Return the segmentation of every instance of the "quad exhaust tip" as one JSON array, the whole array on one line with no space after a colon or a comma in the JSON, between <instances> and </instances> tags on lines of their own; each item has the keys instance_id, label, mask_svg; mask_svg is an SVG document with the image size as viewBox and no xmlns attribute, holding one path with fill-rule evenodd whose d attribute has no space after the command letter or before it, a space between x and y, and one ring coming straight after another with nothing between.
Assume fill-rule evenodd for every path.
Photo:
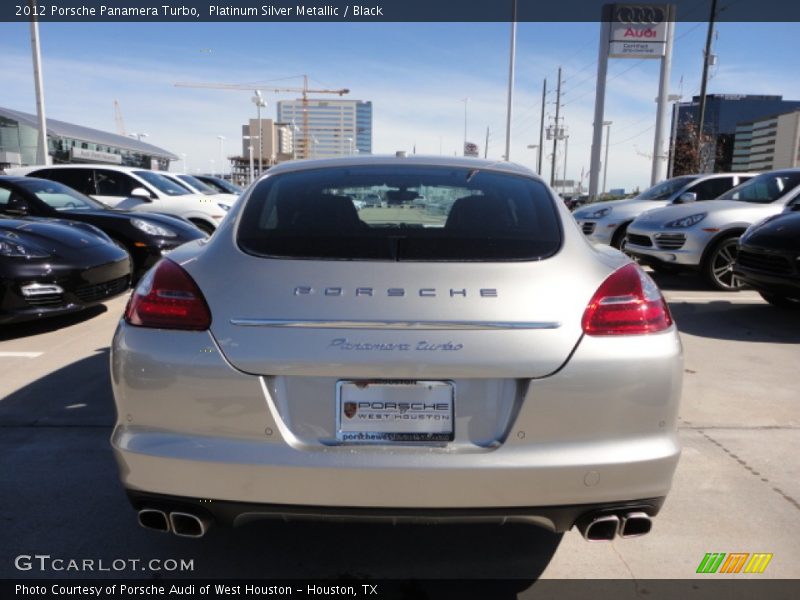
<instances>
[{"instance_id":1,"label":"quad exhaust tip","mask_svg":"<svg viewBox=\"0 0 800 600\"><path fill-rule=\"evenodd\" d=\"M162 511L154 509L143 509L138 511L138 522L143 528L168 533L170 529L169 519L166 513Z\"/></svg>"},{"instance_id":2,"label":"quad exhaust tip","mask_svg":"<svg viewBox=\"0 0 800 600\"><path fill-rule=\"evenodd\" d=\"M585 540L592 542L605 541L611 541L618 535L622 538L632 538L645 535L652 530L652 521L649 515L640 511L624 513L622 516L607 514L592 516L576 524Z\"/></svg>"},{"instance_id":3,"label":"quad exhaust tip","mask_svg":"<svg viewBox=\"0 0 800 600\"><path fill-rule=\"evenodd\" d=\"M601 541L610 541L614 539L619 529L620 523L619 517L615 515L606 515L604 516L596 517L587 523L580 527L583 538L590 542Z\"/></svg>"},{"instance_id":4,"label":"quad exhaust tip","mask_svg":"<svg viewBox=\"0 0 800 600\"><path fill-rule=\"evenodd\" d=\"M650 516L643 512L633 512L625 515L621 522L620 529L620 536L623 538L630 538L645 535L651 531L652 527L652 522Z\"/></svg>"},{"instance_id":5,"label":"quad exhaust tip","mask_svg":"<svg viewBox=\"0 0 800 600\"><path fill-rule=\"evenodd\" d=\"M189 513L179 512L171 512L169 515L169 522L172 530L176 535L181 537L198 538L203 537L206 533L210 524L208 520Z\"/></svg>"}]
</instances>

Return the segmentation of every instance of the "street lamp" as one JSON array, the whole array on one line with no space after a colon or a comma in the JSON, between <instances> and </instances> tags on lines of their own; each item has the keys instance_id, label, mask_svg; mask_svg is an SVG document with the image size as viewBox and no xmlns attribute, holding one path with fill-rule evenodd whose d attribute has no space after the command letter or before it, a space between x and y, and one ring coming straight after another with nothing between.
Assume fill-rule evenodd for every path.
<instances>
[{"instance_id":1,"label":"street lamp","mask_svg":"<svg viewBox=\"0 0 800 600\"><path fill-rule=\"evenodd\" d=\"M184 173L188 173L187 166L187 156L186 152L181 154L182 158L183 166L183 171Z\"/></svg>"},{"instance_id":2,"label":"street lamp","mask_svg":"<svg viewBox=\"0 0 800 600\"><path fill-rule=\"evenodd\" d=\"M211 175L212 177L215 176L215 161L214 159L210 159L209 161L211 166Z\"/></svg>"},{"instance_id":3,"label":"street lamp","mask_svg":"<svg viewBox=\"0 0 800 600\"><path fill-rule=\"evenodd\" d=\"M219 139L220 143L220 153L219 157L220 163L220 176L224 178L224 146L225 136L217 135L217 139Z\"/></svg>"},{"instance_id":4,"label":"street lamp","mask_svg":"<svg viewBox=\"0 0 800 600\"><path fill-rule=\"evenodd\" d=\"M606 181L608 161L609 140L610 136L610 127L613 122L611 121L603 121L602 125L606 127L606 141L605 156L603 168L604 169L603 178L602 194L604 195L606 191Z\"/></svg>"},{"instance_id":5,"label":"street lamp","mask_svg":"<svg viewBox=\"0 0 800 600\"><path fill-rule=\"evenodd\" d=\"M537 161L538 153L539 145L537 144L533 144L535 145L527 145L528 150L529 149L535 150L538 152L534 156L534 165L537 165ZM537 169L537 174L539 174L538 171Z\"/></svg>"},{"instance_id":6,"label":"street lamp","mask_svg":"<svg viewBox=\"0 0 800 600\"><path fill-rule=\"evenodd\" d=\"M313 145L312 150L312 158L316 158L317 150L317 146L319 143L319 141L316 136L312 136L312 141Z\"/></svg>"},{"instance_id":7,"label":"street lamp","mask_svg":"<svg viewBox=\"0 0 800 600\"><path fill-rule=\"evenodd\" d=\"M353 154L353 143L354 141L352 137L345 138L348 143L348 154L351 155Z\"/></svg>"},{"instance_id":8,"label":"street lamp","mask_svg":"<svg viewBox=\"0 0 800 600\"><path fill-rule=\"evenodd\" d=\"M255 95L250 99L255 103L257 110L258 128L259 136L256 138L260 141L258 142L259 156L259 177L263 172L263 145L262 138L263 134L262 129L261 108L266 106L266 102L263 98L260 90L255 90Z\"/></svg>"}]
</instances>

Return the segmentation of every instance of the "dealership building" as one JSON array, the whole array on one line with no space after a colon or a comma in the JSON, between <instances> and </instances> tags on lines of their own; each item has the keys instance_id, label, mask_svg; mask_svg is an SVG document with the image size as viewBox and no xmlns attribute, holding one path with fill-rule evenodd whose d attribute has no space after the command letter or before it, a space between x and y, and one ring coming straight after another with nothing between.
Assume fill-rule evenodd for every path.
<instances>
[{"instance_id":1,"label":"dealership building","mask_svg":"<svg viewBox=\"0 0 800 600\"><path fill-rule=\"evenodd\" d=\"M46 120L49 162L54 164L88 162L95 163L105 163L151 169L168 170L170 161L179 160L178 156L163 149L131 137L106 132L49 118ZM35 165L39 128L36 115L0 107L0 168Z\"/></svg>"}]
</instances>

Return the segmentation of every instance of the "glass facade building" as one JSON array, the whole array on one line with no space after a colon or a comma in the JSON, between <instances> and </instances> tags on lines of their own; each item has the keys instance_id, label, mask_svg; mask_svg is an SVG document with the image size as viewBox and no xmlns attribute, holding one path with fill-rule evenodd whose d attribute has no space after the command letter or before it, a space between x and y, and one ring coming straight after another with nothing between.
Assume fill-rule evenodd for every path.
<instances>
[{"instance_id":1,"label":"glass facade building","mask_svg":"<svg viewBox=\"0 0 800 600\"><path fill-rule=\"evenodd\" d=\"M84 162L113 164L151 169L168 170L170 161L178 160L178 156L156 146L128 137L47 118L47 130L48 152L52 164ZM34 115L0 107L0 166L10 167L35 165L38 140L38 118Z\"/></svg>"},{"instance_id":2,"label":"glass facade building","mask_svg":"<svg viewBox=\"0 0 800 600\"><path fill-rule=\"evenodd\" d=\"M291 125L295 133L296 154L298 158L324 158L358 154L372 154L372 103L368 101L352 100L330 100L310 99L305 102L300 99L287 101L279 101L277 108L277 121Z\"/></svg>"}]
</instances>

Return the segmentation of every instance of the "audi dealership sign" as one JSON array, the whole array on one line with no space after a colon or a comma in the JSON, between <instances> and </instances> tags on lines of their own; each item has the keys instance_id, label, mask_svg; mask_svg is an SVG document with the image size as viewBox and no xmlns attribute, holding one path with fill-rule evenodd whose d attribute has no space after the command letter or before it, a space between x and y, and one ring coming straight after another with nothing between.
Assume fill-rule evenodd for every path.
<instances>
[{"instance_id":1,"label":"audi dealership sign","mask_svg":"<svg viewBox=\"0 0 800 600\"><path fill-rule=\"evenodd\" d=\"M665 53L667 30L667 21L674 20L673 5L621 4L605 5L605 20L610 21L609 57L618 58L662 58Z\"/></svg>"}]
</instances>

